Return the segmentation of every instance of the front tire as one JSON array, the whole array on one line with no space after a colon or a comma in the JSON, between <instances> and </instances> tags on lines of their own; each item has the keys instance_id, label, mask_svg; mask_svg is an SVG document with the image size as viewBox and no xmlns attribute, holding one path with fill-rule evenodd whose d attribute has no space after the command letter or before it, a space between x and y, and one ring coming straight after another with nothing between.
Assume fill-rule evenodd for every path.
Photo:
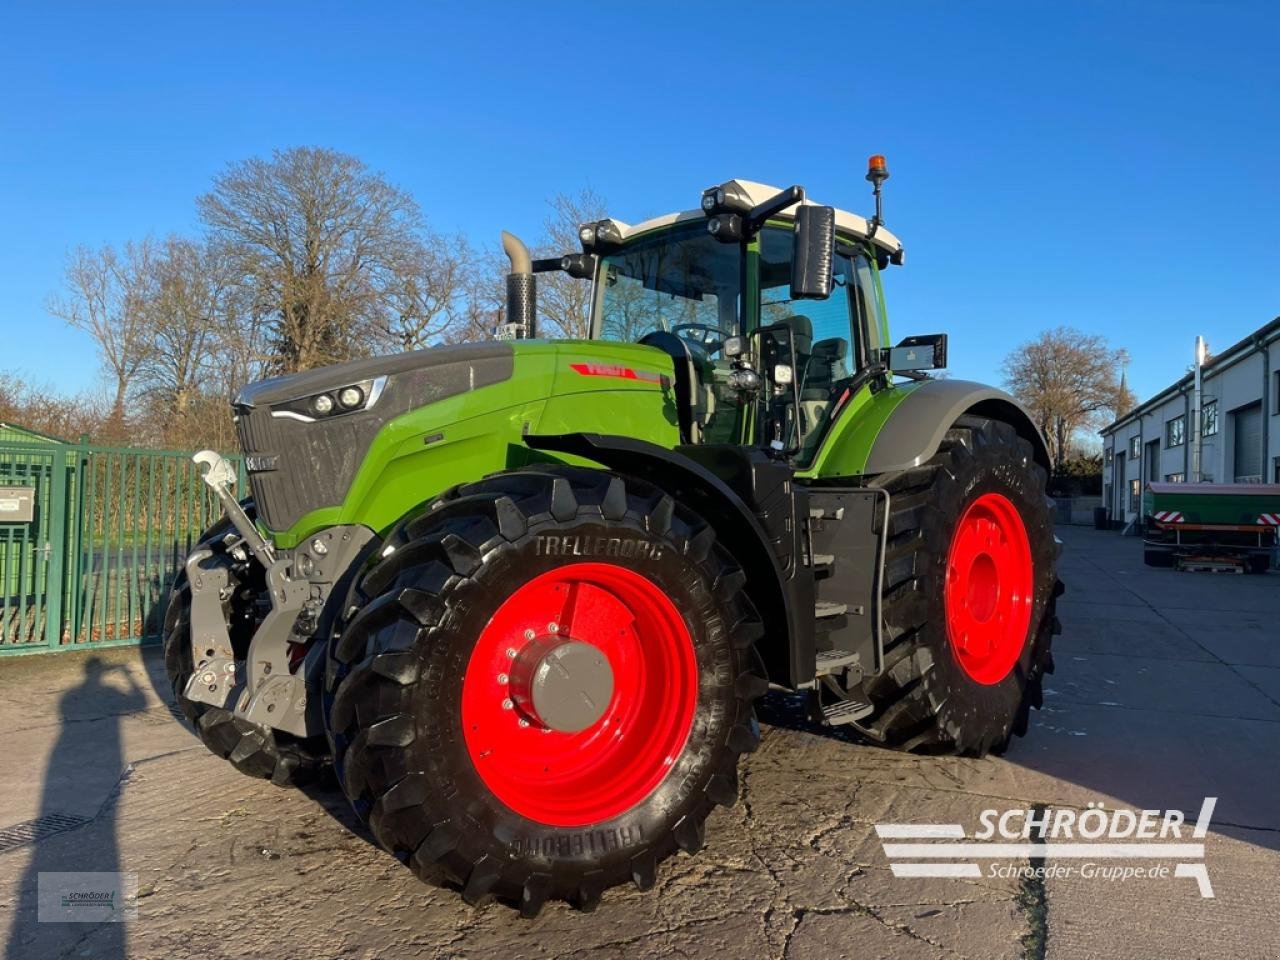
<instances>
[{"instance_id":1,"label":"front tire","mask_svg":"<svg viewBox=\"0 0 1280 960\"><path fill-rule=\"evenodd\" d=\"M879 480L890 492L890 515L882 603L885 620L884 670L865 686L876 709L864 726L881 744L902 749L979 756L1004 750L1012 736L1026 733L1030 709L1042 706L1042 675L1052 672L1051 637L1061 631L1055 614L1056 598L1063 590L1055 572L1057 549L1045 487L1046 472L1034 460L1032 445L1007 422L965 415L949 430L937 454L922 466Z\"/></svg>"},{"instance_id":2,"label":"front tire","mask_svg":"<svg viewBox=\"0 0 1280 960\"><path fill-rule=\"evenodd\" d=\"M347 624L331 648L329 727L336 768L348 797L380 843L429 882L457 885L471 904L497 897L534 916L546 899L564 899L591 910L606 888L629 881L644 890L654 883L657 864L678 850L697 852L711 808L736 801L738 756L758 743L752 702L766 690L751 647L762 627L743 589L745 579L708 524L651 485L598 471L554 467L503 474L457 488L392 532L378 562L357 579Z\"/></svg>"}]
</instances>

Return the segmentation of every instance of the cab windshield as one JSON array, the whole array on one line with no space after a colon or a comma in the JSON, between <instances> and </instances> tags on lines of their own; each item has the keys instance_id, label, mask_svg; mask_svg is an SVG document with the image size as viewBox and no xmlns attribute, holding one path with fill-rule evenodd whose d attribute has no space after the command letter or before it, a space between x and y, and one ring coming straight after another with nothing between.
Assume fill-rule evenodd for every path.
<instances>
[{"instance_id":1,"label":"cab windshield","mask_svg":"<svg viewBox=\"0 0 1280 960\"><path fill-rule=\"evenodd\" d=\"M594 338L634 343L657 331L672 333L700 347L709 359L718 359L722 342L737 332L741 271L741 253L738 245L719 242L707 232L704 221L656 232L652 237L634 240L621 250L601 259Z\"/></svg>"},{"instance_id":2,"label":"cab windshield","mask_svg":"<svg viewBox=\"0 0 1280 960\"><path fill-rule=\"evenodd\" d=\"M878 342L870 339L879 328L872 264L865 251L839 242L834 254L832 296L822 300L795 300L790 293L793 230L786 224L767 224L753 244L723 243L707 232L705 220L698 219L643 235L599 260L592 338L625 343L645 343L671 353L689 372L676 374L691 411L680 429L689 442L761 442L795 454L800 463L810 463L855 377ZM753 349L758 370L768 379L778 366L790 367L794 387L769 382L750 404L729 386L734 363L722 353L725 340L742 332L742 287L744 271L752 278L756 302L749 304L747 323L761 330Z\"/></svg>"}]
</instances>

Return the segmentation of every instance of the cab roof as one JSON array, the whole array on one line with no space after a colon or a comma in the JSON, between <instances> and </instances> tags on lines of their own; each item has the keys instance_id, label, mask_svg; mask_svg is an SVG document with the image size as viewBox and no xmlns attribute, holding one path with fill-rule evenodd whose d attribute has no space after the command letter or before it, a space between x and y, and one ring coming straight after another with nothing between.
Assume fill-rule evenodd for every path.
<instances>
[{"instance_id":1,"label":"cab roof","mask_svg":"<svg viewBox=\"0 0 1280 960\"><path fill-rule=\"evenodd\" d=\"M892 255L901 255L903 248L901 241L881 225L872 235L870 221L859 215L835 208L835 221L838 232L859 239L870 239L874 245ZM706 220L706 214L700 207L690 210L662 215L633 225L612 218L608 219L620 232L624 241L655 229L690 220ZM726 191L752 206L762 203L781 192L781 188L746 180L733 180L724 184ZM795 204L778 214L778 219L794 219ZM814 201L807 199L803 203L813 205Z\"/></svg>"}]
</instances>

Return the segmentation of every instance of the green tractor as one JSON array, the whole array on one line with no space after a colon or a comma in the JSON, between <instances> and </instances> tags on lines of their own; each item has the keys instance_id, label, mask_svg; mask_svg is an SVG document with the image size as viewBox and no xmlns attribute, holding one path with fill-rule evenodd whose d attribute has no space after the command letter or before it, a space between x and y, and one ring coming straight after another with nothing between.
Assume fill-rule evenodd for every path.
<instances>
[{"instance_id":1,"label":"green tractor","mask_svg":"<svg viewBox=\"0 0 1280 960\"><path fill-rule=\"evenodd\" d=\"M883 158L872 158L877 215L870 219L808 202L803 191L734 180L705 191L697 208L632 226L610 218L581 227L582 250L539 261L508 233L507 339L355 361L255 383L233 401L252 496L236 501L233 469L214 452L197 455L227 514L187 559L166 615L166 662L177 700L207 746L245 773L286 784L332 771L375 840L427 881L455 886L471 904L497 898L532 916L550 898L593 909L605 889L628 881L646 890L664 858L701 848L708 813L738 797L738 762L760 739L753 704L770 689L803 696L810 718L889 748L982 756L1024 733L1052 663L1057 551L1045 489L1048 454L1035 425L1012 398L985 385L928 376L947 362L945 334L890 343L880 273L903 260L902 245L880 222ZM591 339L544 341L536 337L536 273L559 270L592 285Z\"/></svg>"}]
</instances>

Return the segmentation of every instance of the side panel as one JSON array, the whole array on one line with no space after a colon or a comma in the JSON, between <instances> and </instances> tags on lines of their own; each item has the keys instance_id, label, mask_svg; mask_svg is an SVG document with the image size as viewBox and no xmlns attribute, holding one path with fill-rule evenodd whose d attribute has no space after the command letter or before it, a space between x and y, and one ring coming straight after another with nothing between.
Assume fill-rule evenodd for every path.
<instances>
[{"instance_id":1,"label":"side panel","mask_svg":"<svg viewBox=\"0 0 1280 960\"><path fill-rule=\"evenodd\" d=\"M797 477L810 480L863 475L868 472L867 463L876 439L893 413L911 393L923 386L923 382L911 382L904 384L895 384L875 392L865 385L839 413L813 461L808 467L797 472Z\"/></svg>"}]
</instances>

